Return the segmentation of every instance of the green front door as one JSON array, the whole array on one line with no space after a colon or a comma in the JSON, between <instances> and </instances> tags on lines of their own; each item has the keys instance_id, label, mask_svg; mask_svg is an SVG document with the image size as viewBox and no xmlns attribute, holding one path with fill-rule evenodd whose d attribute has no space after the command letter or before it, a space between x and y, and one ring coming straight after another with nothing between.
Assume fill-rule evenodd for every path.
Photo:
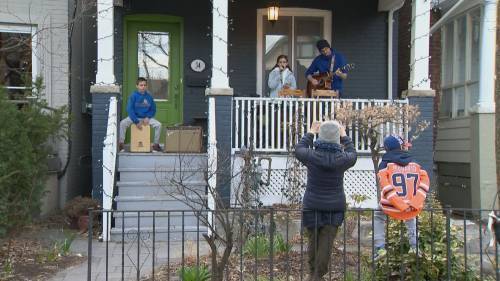
<instances>
[{"instance_id":1,"label":"green front door","mask_svg":"<svg viewBox=\"0 0 500 281\"><path fill-rule=\"evenodd\" d=\"M127 116L126 107L128 97L136 88L137 77L145 77L148 81L148 91L154 98L157 108L155 117L164 127L182 123L182 107L183 101L182 88L182 48L181 44L182 22L180 18L167 16L145 15L125 16L124 57L124 69L123 116ZM163 129L161 142L164 142L164 131Z\"/></svg>"}]
</instances>

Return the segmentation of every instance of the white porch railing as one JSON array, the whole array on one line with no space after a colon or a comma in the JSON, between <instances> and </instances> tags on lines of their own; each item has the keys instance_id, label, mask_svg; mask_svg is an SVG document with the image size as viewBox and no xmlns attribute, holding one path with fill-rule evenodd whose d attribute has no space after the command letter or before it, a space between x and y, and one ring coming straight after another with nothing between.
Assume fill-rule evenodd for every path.
<instances>
[{"instance_id":1,"label":"white porch railing","mask_svg":"<svg viewBox=\"0 0 500 281\"><path fill-rule=\"evenodd\" d=\"M117 97L111 97L110 99L108 113L108 119L106 135L103 145L103 158L102 162L103 172L103 187L102 204L103 210L111 210L112 208L113 196L115 181L116 162L117 154L118 123L117 106ZM103 239L104 241L108 241L110 236L110 226L111 218L109 217L111 213L106 213L103 217L102 231Z\"/></svg>"},{"instance_id":2,"label":"white porch railing","mask_svg":"<svg viewBox=\"0 0 500 281\"><path fill-rule=\"evenodd\" d=\"M335 115L336 103L352 103L353 108L360 109L371 106L383 106L389 104L407 104L408 100L341 99L306 99L284 98L236 97L233 100L233 116L232 147L234 152L244 147L253 146L255 151L268 152L287 152L308 129L313 121L325 119ZM362 139L356 129L347 124L348 134L353 141L358 152L369 152L368 144ZM394 133L403 134L405 131L402 125L398 124L388 123L381 127L381 137L387 134Z\"/></svg>"}]
</instances>

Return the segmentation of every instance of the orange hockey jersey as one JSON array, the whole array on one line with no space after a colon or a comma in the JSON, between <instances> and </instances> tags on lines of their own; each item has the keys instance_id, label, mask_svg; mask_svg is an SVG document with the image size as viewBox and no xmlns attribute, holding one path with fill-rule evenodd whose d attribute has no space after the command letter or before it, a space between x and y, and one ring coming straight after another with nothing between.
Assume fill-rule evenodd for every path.
<instances>
[{"instance_id":1,"label":"orange hockey jersey","mask_svg":"<svg viewBox=\"0 0 500 281\"><path fill-rule=\"evenodd\" d=\"M382 169L378 172L379 183L381 188L381 196L380 205L384 213L395 219L406 220L416 217L422 210L426 196L429 190L429 178L427 172L420 167L417 163L411 162L408 165L402 166L395 163L388 163L386 168ZM414 208L409 211L405 211L410 207Z\"/></svg>"}]
</instances>

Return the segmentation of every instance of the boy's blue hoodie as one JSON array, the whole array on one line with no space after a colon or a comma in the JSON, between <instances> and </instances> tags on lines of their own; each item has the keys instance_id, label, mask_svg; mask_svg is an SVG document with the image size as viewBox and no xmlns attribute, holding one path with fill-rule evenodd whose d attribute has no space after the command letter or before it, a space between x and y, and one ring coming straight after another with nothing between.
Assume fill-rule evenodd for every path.
<instances>
[{"instance_id":1,"label":"boy's blue hoodie","mask_svg":"<svg viewBox=\"0 0 500 281\"><path fill-rule=\"evenodd\" d=\"M386 168L388 163L395 163L401 166L406 166L411 162L413 161L412 157L409 152L404 150L396 149L397 150L392 150L387 152L383 155L382 160L379 165L379 170Z\"/></svg>"},{"instance_id":2,"label":"boy's blue hoodie","mask_svg":"<svg viewBox=\"0 0 500 281\"><path fill-rule=\"evenodd\" d=\"M143 94L139 93L138 91L134 91L129 98L127 106L127 111L129 116L134 123L137 124L139 123L139 118L154 118L156 111L156 106L154 101L151 95L147 91Z\"/></svg>"}]
</instances>

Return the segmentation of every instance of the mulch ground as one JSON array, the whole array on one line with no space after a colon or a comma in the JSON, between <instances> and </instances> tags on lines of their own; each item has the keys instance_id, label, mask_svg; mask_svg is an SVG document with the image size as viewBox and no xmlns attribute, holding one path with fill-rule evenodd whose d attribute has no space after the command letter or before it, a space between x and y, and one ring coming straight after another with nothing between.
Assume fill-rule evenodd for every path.
<instances>
[{"instance_id":1,"label":"mulch ground","mask_svg":"<svg viewBox=\"0 0 500 281\"><path fill-rule=\"evenodd\" d=\"M61 249L61 245L66 237L70 235L81 235L78 233L68 229L66 223L62 217L55 216L43 221L37 222L24 228L11 236L11 238L0 239L0 280L34 280L47 280L61 270L82 263L87 259L80 255L73 255L70 253L64 253ZM48 237L47 233L57 233L61 231L60 237L56 240L52 237Z\"/></svg>"},{"instance_id":2,"label":"mulch ground","mask_svg":"<svg viewBox=\"0 0 500 281\"><path fill-rule=\"evenodd\" d=\"M308 273L307 254L305 248L303 254L297 251L290 251L288 254L284 253L278 255L273 258L273 267L270 266L271 262L269 258L255 260L255 258L246 256L245 255L242 262L238 252L234 252L227 270L225 280L231 281L242 280L255 280L255 275L260 281L268 280L271 275L271 269L273 272L273 279L278 281L285 280L307 280ZM357 260L356 256L350 253L346 253L345 262L345 267L343 252L335 248L332 256L330 273L325 276L327 280L343 280L344 272L344 268L354 268L357 264ZM179 270L183 265L180 263L171 263L170 266L162 266L156 274L154 280L170 280L174 281L179 280ZM195 258L187 258L184 262L184 266L197 266ZM200 257L199 265L207 265L211 262L208 256ZM153 281L151 276L144 281Z\"/></svg>"}]
</instances>

